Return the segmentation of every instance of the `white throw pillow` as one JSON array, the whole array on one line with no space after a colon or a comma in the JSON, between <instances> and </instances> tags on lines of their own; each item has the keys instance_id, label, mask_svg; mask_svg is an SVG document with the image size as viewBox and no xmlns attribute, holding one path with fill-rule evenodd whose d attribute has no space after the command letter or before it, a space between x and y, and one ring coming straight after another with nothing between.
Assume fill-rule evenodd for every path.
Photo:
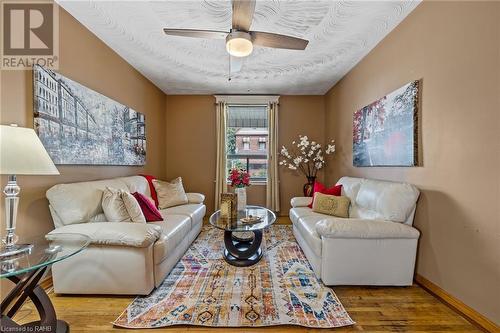
<instances>
[{"instance_id":1,"label":"white throw pillow","mask_svg":"<svg viewBox=\"0 0 500 333\"><path fill-rule=\"evenodd\" d=\"M164 209L170 207L189 203L188 202L188 198L183 187L182 178L178 177L170 182L158 180L152 180L153 184L157 193L159 205L159 209Z\"/></svg>"},{"instance_id":2,"label":"white throw pillow","mask_svg":"<svg viewBox=\"0 0 500 333\"><path fill-rule=\"evenodd\" d=\"M128 192L122 192L122 198L123 202L132 222L146 223L146 220L141 208L138 202L134 196Z\"/></svg>"},{"instance_id":3,"label":"white throw pillow","mask_svg":"<svg viewBox=\"0 0 500 333\"><path fill-rule=\"evenodd\" d=\"M131 221L130 216L126 208L121 195L121 191L107 186L103 192L102 199L102 205L103 211L106 217L107 221L112 222L122 222Z\"/></svg>"},{"instance_id":4,"label":"white throw pillow","mask_svg":"<svg viewBox=\"0 0 500 333\"><path fill-rule=\"evenodd\" d=\"M108 187L107 188L103 191L102 202L101 202L104 214L108 222L140 222L147 223L138 203L131 194L123 191Z\"/></svg>"},{"instance_id":5,"label":"white throw pillow","mask_svg":"<svg viewBox=\"0 0 500 333\"><path fill-rule=\"evenodd\" d=\"M89 222L93 223L96 222L108 222L104 213L100 213L94 216L89 219Z\"/></svg>"}]
</instances>

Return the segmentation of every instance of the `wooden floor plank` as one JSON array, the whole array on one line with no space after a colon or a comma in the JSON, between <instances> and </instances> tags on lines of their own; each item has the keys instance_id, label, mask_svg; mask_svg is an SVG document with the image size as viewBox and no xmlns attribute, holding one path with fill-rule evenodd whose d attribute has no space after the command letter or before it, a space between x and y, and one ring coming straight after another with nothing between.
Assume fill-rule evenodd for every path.
<instances>
[{"instance_id":1,"label":"wooden floor plank","mask_svg":"<svg viewBox=\"0 0 500 333\"><path fill-rule=\"evenodd\" d=\"M281 332L373 332L424 332L429 333L436 332L481 332L464 318L459 315L420 287L415 285L410 287L337 287L333 288L335 292L353 319L358 323L352 327L332 329L313 329L291 326L283 326L259 328L224 328L224 332L264 332L268 333ZM113 328L112 323L134 298L131 297L67 296L59 296L51 294L51 298L57 311L59 318L67 321L71 326L71 332L119 333L132 331L127 329ZM220 332L222 328L213 328L189 326L176 326L167 328L155 329L154 332ZM26 304L25 308L33 310L30 315L25 311L18 315L23 317L22 322L34 321L36 312L31 304ZM151 332L151 330L133 330L133 332Z\"/></svg>"}]
</instances>

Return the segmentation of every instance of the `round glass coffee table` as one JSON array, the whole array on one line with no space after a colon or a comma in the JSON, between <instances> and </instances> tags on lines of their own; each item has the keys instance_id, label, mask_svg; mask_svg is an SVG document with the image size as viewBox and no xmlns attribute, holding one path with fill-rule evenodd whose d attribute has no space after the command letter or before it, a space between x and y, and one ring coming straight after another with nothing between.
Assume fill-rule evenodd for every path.
<instances>
[{"instance_id":1,"label":"round glass coffee table","mask_svg":"<svg viewBox=\"0 0 500 333\"><path fill-rule=\"evenodd\" d=\"M32 240L28 239L26 243L30 244L30 250L22 254L1 258L0 263L0 278L6 278L16 284L10 292L2 301L1 306L0 332L53 332L62 333L69 332L69 325L62 320L58 320L53 306L44 289L38 284L49 267L53 264L79 253L89 245L90 241L89 236L78 234L57 234L56 239L48 240L43 236ZM27 298L31 299L39 314L40 320L24 324L18 324L12 319L21 308Z\"/></svg>"},{"instance_id":2,"label":"round glass coffee table","mask_svg":"<svg viewBox=\"0 0 500 333\"><path fill-rule=\"evenodd\" d=\"M219 210L212 214L209 219L209 223L216 228L224 230L224 245L225 243L224 257L227 262L232 265L242 267L250 266L255 264L262 258L263 252L261 246L263 236L262 231L271 225L276 221L276 215L270 210L266 208L258 206L247 206L245 211L239 211L236 219L221 218ZM245 223L240 219L249 217L250 215L260 217L260 221L256 223ZM252 232L254 237L243 237L239 234Z\"/></svg>"}]
</instances>

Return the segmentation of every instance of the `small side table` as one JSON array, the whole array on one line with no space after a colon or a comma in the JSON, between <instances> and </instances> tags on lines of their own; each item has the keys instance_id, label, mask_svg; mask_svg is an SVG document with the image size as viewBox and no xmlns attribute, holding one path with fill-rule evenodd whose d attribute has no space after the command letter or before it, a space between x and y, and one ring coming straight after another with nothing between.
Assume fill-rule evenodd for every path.
<instances>
[{"instance_id":1,"label":"small side table","mask_svg":"<svg viewBox=\"0 0 500 333\"><path fill-rule=\"evenodd\" d=\"M16 285L1 303L0 332L46 332L65 333L70 331L67 323L57 318L53 305L45 291L38 283L52 264L70 257L80 252L90 244L90 239L87 235L73 234L59 234L57 240L48 241L43 236L27 243L33 244L31 251L21 255L5 258L0 261L0 278L6 278L15 283ZM24 324L17 323L12 319L27 299L31 299L39 314L40 320Z\"/></svg>"}]
</instances>

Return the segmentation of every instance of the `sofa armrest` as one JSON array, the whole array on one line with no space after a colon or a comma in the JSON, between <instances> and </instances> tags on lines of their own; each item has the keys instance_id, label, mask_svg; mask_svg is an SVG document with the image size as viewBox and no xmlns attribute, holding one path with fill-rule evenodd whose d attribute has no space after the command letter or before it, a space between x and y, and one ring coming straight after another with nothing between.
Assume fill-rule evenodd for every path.
<instances>
[{"instance_id":1,"label":"sofa armrest","mask_svg":"<svg viewBox=\"0 0 500 333\"><path fill-rule=\"evenodd\" d=\"M406 224L388 221L347 218L329 218L319 221L316 225L316 230L321 237L330 238L344 238L367 239L382 239L393 238L418 239L420 234L418 230Z\"/></svg>"},{"instance_id":2,"label":"sofa armrest","mask_svg":"<svg viewBox=\"0 0 500 333\"><path fill-rule=\"evenodd\" d=\"M147 247L154 243L161 235L161 226L143 223L125 222L96 222L94 223L84 223L67 225L56 229L46 235L46 240L63 240L65 234L82 234L87 236L91 239L90 244L127 246L143 248L141 247Z\"/></svg>"},{"instance_id":3,"label":"sofa armrest","mask_svg":"<svg viewBox=\"0 0 500 333\"><path fill-rule=\"evenodd\" d=\"M306 207L310 204L312 203L312 197L295 197L293 198L292 198L290 203L293 208L300 207Z\"/></svg>"},{"instance_id":4,"label":"sofa armrest","mask_svg":"<svg viewBox=\"0 0 500 333\"><path fill-rule=\"evenodd\" d=\"M186 193L188 200L189 203L195 204L199 204L203 203L205 199L205 195L204 195L200 193Z\"/></svg>"}]
</instances>

